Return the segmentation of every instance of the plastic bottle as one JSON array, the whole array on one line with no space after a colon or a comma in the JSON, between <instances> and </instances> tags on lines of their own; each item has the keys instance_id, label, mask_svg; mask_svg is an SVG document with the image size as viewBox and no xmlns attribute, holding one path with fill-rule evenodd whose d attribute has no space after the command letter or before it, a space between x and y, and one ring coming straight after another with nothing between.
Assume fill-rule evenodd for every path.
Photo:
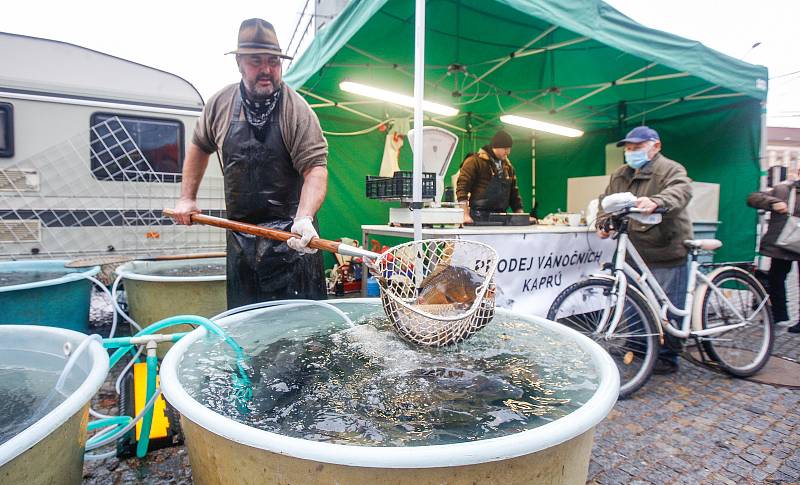
<instances>
[{"instance_id":1,"label":"plastic bottle","mask_svg":"<svg viewBox=\"0 0 800 485\"><path fill-rule=\"evenodd\" d=\"M370 275L367 280L367 297L376 297L380 296L380 291L379 284L376 278Z\"/></svg>"}]
</instances>

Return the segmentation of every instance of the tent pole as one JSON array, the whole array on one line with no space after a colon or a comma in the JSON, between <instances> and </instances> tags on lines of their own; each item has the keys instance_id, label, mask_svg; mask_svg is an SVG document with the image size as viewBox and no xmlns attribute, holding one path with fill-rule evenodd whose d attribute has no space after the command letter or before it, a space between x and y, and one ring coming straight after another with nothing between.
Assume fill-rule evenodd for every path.
<instances>
[{"instance_id":1,"label":"tent pole","mask_svg":"<svg viewBox=\"0 0 800 485\"><path fill-rule=\"evenodd\" d=\"M760 171L761 171L760 180L760 190L767 190L767 175L769 167L769 161L767 155L767 137L768 139L766 116L766 102L762 102L761 108L760 127L759 161Z\"/></svg>"},{"instance_id":2,"label":"tent pole","mask_svg":"<svg viewBox=\"0 0 800 485\"><path fill-rule=\"evenodd\" d=\"M530 138L531 144L531 194L532 198L531 203L531 209L530 214L538 218L538 214L535 212L536 204L536 132L531 129L531 136Z\"/></svg>"},{"instance_id":3,"label":"tent pole","mask_svg":"<svg viewBox=\"0 0 800 485\"><path fill-rule=\"evenodd\" d=\"M385 66L393 69L405 75L413 78L414 74L403 67L399 64L392 63L349 44L345 44L345 47L363 56L376 62L384 64ZM431 82L426 82L431 88L437 89L450 95L450 91L444 89Z\"/></svg>"},{"instance_id":4,"label":"tent pole","mask_svg":"<svg viewBox=\"0 0 800 485\"><path fill-rule=\"evenodd\" d=\"M726 94L711 95L703 96L697 96L687 97L686 100L689 101L703 100L716 99L736 97L746 96L744 93L728 93Z\"/></svg>"},{"instance_id":5,"label":"tent pole","mask_svg":"<svg viewBox=\"0 0 800 485\"><path fill-rule=\"evenodd\" d=\"M641 117L654 111L662 109L685 100L690 100L695 97L718 88L718 85L714 85L709 87L692 94L672 100L663 104L636 114L626 117L623 121L628 121L638 117Z\"/></svg>"},{"instance_id":6,"label":"tent pole","mask_svg":"<svg viewBox=\"0 0 800 485\"><path fill-rule=\"evenodd\" d=\"M422 193L422 162L424 146L423 125L423 104L425 81L424 75L425 61L425 0L416 0L415 9L415 52L414 75L414 127L415 131L413 157L413 195L412 200L414 235L415 242L422 240L421 223Z\"/></svg>"},{"instance_id":7,"label":"tent pole","mask_svg":"<svg viewBox=\"0 0 800 485\"><path fill-rule=\"evenodd\" d=\"M461 89L462 92L465 92L471 87L479 82L487 76L504 65L526 49L540 40L554 31L558 28L556 25L550 25L547 29L513 53L498 61L496 64L472 81L466 86Z\"/></svg>"},{"instance_id":8,"label":"tent pole","mask_svg":"<svg viewBox=\"0 0 800 485\"><path fill-rule=\"evenodd\" d=\"M384 121L377 118L367 114L332 101L325 98L302 88L297 90L300 93L309 96L325 103L330 103L331 105L339 108L354 114L358 115L376 122Z\"/></svg>"},{"instance_id":9,"label":"tent pole","mask_svg":"<svg viewBox=\"0 0 800 485\"><path fill-rule=\"evenodd\" d=\"M767 138L768 138L766 117L767 109L766 101L761 102L760 131L759 158L760 177L759 178L759 191L767 190L769 162L767 154ZM760 240L763 236L762 230L766 216L758 210L756 236L754 252L755 269L766 269L764 263L765 259L759 255Z\"/></svg>"},{"instance_id":10,"label":"tent pole","mask_svg":"<svg viewBox=\"0 0 800 485\"><path fill-rule=\"evenodd\" d=\"M518 58L525 57L542 53L573 45L591 40L593 40L589 37L578 37L562 42L543 47L521 52L514 56Z\"/></svg>"},{"instance_id":11,"label":"tent pole","mask_svg":"<svg viewBox=\"0 0 800 485\"><path fill-rule=\"evenodd\" d=\"M618 82L618 84L622 85L639 83L644 82L649 82L663 80L667 80L686 77L690 77L690 73L686 72L680 72L682 73L677 73L660 75L642 78L628 79Z\"/></svg>"}]
</instances>

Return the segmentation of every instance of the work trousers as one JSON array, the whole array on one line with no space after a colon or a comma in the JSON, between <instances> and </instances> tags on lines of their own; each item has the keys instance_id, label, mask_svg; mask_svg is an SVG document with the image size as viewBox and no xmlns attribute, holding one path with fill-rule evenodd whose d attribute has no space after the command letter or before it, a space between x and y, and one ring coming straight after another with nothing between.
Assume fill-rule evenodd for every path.
<instances>
[{"instance_id":1,"label":"work trousers","mask_svg":"<svg viewBox=\"0 0 800 485\"><path fill-rule=\"evenodd\" d=\"M789 316L787 308L786 279L794 261L772 258L769 272L768 273L768 291L772 308L773 322L779 322L789 320ZM800 283L800 274L798 279Z\"/></svg>"}]
</instances>

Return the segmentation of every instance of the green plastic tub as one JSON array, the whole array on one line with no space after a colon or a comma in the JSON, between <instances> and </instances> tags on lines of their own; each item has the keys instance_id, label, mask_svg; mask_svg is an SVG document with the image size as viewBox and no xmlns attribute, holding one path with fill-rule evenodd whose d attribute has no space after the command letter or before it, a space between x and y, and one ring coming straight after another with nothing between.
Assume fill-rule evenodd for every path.
<instances>
[{"instance_id":1,"label":"green plastic tub","mask_svg":"<svg viewBox=\"0 0 800 485\"><path fill-rule=\"evenodd\" d=\"M88 333L92 282L85 277L97 275L100 270L99 266L88 268L64 268L65 260L32 260L30 261L18 261L0 262L0 324L25 324L58 327Z\"/></svg>"},{"instance_id":2,"label":"green plastic tub","mask_svg":"<svg viewBox=\"0 0 800 485\"><path fill-rule=\"evenodd\" d=\"M136 261L124 264L116 269L117 275L122 277L131 318L144 328L158 321L172 316L186 314L212 317L227 310L225 263L225 258L205 258L201 259L161 261ZM188 325L171 327L162 332L173 333L190 331L194 328ZM212 268L220 268L215 274L196 274L198 268ZM163 358L170 345L160 345L159 356Z\"/></svg>"}]
</instances>

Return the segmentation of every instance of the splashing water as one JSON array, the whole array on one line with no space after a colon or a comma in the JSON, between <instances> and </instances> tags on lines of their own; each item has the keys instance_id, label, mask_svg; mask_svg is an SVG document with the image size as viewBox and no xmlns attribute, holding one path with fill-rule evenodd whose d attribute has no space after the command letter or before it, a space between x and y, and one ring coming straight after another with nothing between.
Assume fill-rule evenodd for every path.
<instances>
[{"instance_id":1,"label":"splashing water","mask_svg":"<svg viewBox=\"0 0 800 485\"><path fill-rule=\"evenodd\" d=\"M445 444L504 436L537 427L573 412L592 396L599 382L589 357L578 346L531 322L499 314L486 329L457 346L442 349L418 348L397 337L377 304L340 304L358 325L348 328L322 309L297 308L263 313L249 312L227 328L250 355L248 371L253 381L253 398L244 411L231 403L232 358L220 342L209 338L190 347L179 369L181 381L190 395L215 412L257 428L290 436L327 442L361 445L388 446Z\"/></svg>"}]
</instances>

